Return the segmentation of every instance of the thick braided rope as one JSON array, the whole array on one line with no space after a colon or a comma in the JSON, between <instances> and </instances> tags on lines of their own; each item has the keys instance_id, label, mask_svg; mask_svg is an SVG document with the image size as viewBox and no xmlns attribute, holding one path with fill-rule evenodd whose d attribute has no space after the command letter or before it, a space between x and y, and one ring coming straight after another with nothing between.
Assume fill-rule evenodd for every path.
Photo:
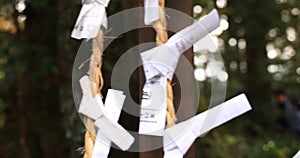
<instances>
[{"instance_id":1,"label":"thick braided rope","mask_svg":"<svg viewBox=\"0 0 300 158\"><path fill-rule=\"evenodd\" d=\"M103 44L103 29L100 29L100 30L97 36L93 39L92 44L92 52L93 50L90 60L89 69L88 73L91 86L91 89L93 97L97 94L99 94L102 100L103 97L101 93L101 91L103 87L104 82L101 70L102 64ZM84 158L91 158L95 141L96 130L94 124L93 120L89 119L91 118L85 118L85 123L88 129L85 134L85 135Z\"/></svg>"},{"instance_id":2,"label":"thick braided rope","mask_svg":"<svg viewBox=\"0 0 300 158\"><path fill-rule=\"evenodd\" d=\"M100 29L98 35L93 39L92 46L92 50L93 52L90 59L89 71L88 71L91 87L93 97L94 96L97 94L99 94L102 99L103 97L101 93L102 87L103 89L104 82L101 70L102 66L103 45L103 37L104 39L103 33L103 29Z\"/></svg>"},{"instance_id":3,"label":"thick braided rope","mask_svg":"<svg viewBox=\"0 0 300 158\"><path fill-rule=\"evenodd\" d=\"M156 32L156 41L157 45L160 45L166 43L168 39L168 34L166 29L167 23L165 14L164 10L165 2L164 0L159 0L159 12L160 18L152 24L153 27ZM177 120L173 103L173 92L170 79L169 81L168 79L167 86L167 127L170 127L176 124L176 120Z\"/></svg>"}]
</instances>

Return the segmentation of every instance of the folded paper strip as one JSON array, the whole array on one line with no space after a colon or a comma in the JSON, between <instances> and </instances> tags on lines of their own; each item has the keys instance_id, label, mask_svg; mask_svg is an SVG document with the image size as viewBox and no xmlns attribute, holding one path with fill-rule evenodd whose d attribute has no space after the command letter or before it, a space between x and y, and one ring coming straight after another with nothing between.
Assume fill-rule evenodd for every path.
<instances>
[{"instance_id":1,"label":"folded paper strip","mask_svg":"<svg viewBox=\"0 0 300 158\"><path fill-rule=\"evenodd\" d=\"M123 95L123 92L117 90L109 89L107 93L107 96L105 100L105 104L104 109L107 113L107 115L112 121L117 122L118 122L122 108L125 99L125 95ZM106 158L108 157L111 145L111 141L99 130L98 129L97 135L97 139L96 139L92 154L92 158Z\"/></svg>"},{"instance_id":2,"label":"folded paper strip","mask_svg":"<svg viewBox=\"0 0 300 158\"><path fill-rule=\"evenodd\" d=\"M142 53L141 54L142 62L143 60L143 65L147 65L147 68L144 67L146 79L149 79L159 74L160 73L167 77L167 78L171 80L177 65L180 55L193 46L193 44L200 40L218 27L220 23L218 14L216 9L213 9L211 12L193 24L183 29L171 37L167 42L167 43L156 47Z\"/></svg>"},{"instance_id":3,"label":"folded paper strip","mask_svg":"<svg viewBox=\"0 0 300 158\"><path fill-rule=\"evenodd\" d=\"M155 21L159 19L159 0L144 0L144 10L145 14L144 18L144 22L146 25L150 25Z\"/></svg>"},{"instance_id":4,"label":"folded paper strip","mask_svg":"<svg viewBox=\"0 0 300 158\"><path fill-rule=\"evenodd\" d=\"M197 115L186 121L180 123L176 125L165 130L164 139L164 158L182 157L186 153L197 137L205 134L211 130L245 113L251 109L250 103L249 103L245 94L241 94L227 101L204 112Z\"/></svg>"},{"instance_id":5,"label":"folded paper strip","mask_svg":"<svg viewBox=\"0 0 300 158\"><path fill-rule=\"evenodd\" d=\"M96 37L99 31L101 26L103 26L106 30L107 26L107 18L106 14L105 7L107 7L109 0L85 0L81 9L73 30L70 36L76 39L91 39Z\"/></svg>"},{"instance_id":6,"label":"folded paper strip","mask_svg":"<svg viewBox=\"0 0 300 158\"><path fill-rule=\"evenodd\" d=\"M193 24L185 28L174 35L164 44L151 49L142 53L141 52L141 57L145 74L146 80L143 90L143 95L141 107L141 115L144 115L146 112L152 114L153 117L147 117L149 118L142 117L140 118L139 133L140 134L159 136L163 136L163 132L165 127L166 112L162 112L166 110L166 99L162 100L160 106L153 104L151 100L151 96L156 93L146 88L151 86L152 80L157 80L159 75L159 80L172 80L179 58L182 53L191 47L198 41L207 35L219 26L219 17L217 12L214 8L209 14L205 16L201 19ZM166 81L163 85L163 82L159 82L162 91L166 93ZM156 108L152 108L151 106L156 106ZM148 97L145 96L147 93Z\"/></svg>"},{"instance_id":7,"label":"folded paper strip","mask_svg":"<svg viewBox=\"0 0 300 158\"><path fill-rule=\"evenodd\" d=\"M116 120L109 116L108 112L104 108L102 100L100 98L99 94L98 94L94 97L93 98L90 89L90 82L88 78L88 76L85 76L80 79L80 84L83 92L83 96L80 105L79 109L79 113L80 113L94 120L95 122L95 126L110 140L118 146L123 150L128 150L134 141L134 140L133 136L129 134L129 132L125 130L122 126L118 124ZM125 96L121 97L115 97L117 98L121 98L121 100L117 101L116 102L120 103L124 101L125 100L123 100Z\"/></svg>"},{"instance_id":8,"label":"folded paper strip","mask_svg":"<svg viewBox=\"0 0 300 158\"><path fill-rule=\"evenodd\" d=\"M147 81L146 82L143 88L142 100L141 104L139 134L149 135L162 136L163 136L164 129L165 125L167 102L166 98L167 88L166 90L167 78L162 75L158 75Z\"/></svg>"}]
</instances>

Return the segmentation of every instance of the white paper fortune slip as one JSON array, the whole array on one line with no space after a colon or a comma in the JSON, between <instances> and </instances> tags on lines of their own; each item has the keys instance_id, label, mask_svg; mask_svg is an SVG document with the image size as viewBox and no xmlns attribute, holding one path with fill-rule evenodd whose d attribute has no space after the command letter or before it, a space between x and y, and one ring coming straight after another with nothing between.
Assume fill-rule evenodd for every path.
<instances>
[{"instance_id":1,"label":"white paper fortune slip","mask_svg":"<svg viewBox=\"0 0 300 158\"><path fill-rule=\"evenodd\" d=\"M95 120L95 124L104 135L123 150L127 150L131 146L134 141L134 138L120 125L117 122L110 118L104 108L103 103L98 94L94 97L93 98L91 93L90 86L90 82L87 76L85 76L80 79L80 84L83 91L83 95L81 103L80 102L79 113L80 113L94 120Z\"/></svg>"},{"instance_id":2,"label":"white paper fortune slip","mask_svg":"<svg viewBox=\"0 0 300 158\"><path fill-rule=\"evenodd\" d=\"M179 58L181 54L175 48L164 45L161 45L156 47L142 53L141 52L141 57L143 62L144 68L146 79L149 79L156 75L161 74L168 78L170 80L172 80Z\"/></svg>"},{"instance_id":3,"label":"white paper fortune slip","mask_svg":"<svg viewBox=\"0 0 300 158\"><path fill-rule=\"evenodd\" d=\"M173 76L173 72L174 72L179 59L180 53L179 53L174 49L165 45L161 45L156 47L142 53L141 54L141 58L143 63L143 67L145 74L146 80L148 80L152 78L157 75L161 74L171 80Z\"/></svg>"},{"instance_id":4,"label":"white paper fortune slip","mask_svg":"<svg viewBox=\"0 0 300 158\"><path fill-rule=\"evenodd\" d=\"M166 88L167 78L160 74L148 80L146 80L146 82L143 88L143 90L141 106L139 129L139 134L149 135L162 136L163 136L164 129L165 125L166 109L167 105L166 94Z\"/></svg>"},{"instance_id":5,"label":"white paper fortune slip","mask_svg":"<svg viewBox=\"0 0 300 158\"><path fill-rule=\"evenodd\" d=\"M103 111L102 106L103 108L103 103L99 95L97 95L94 97L93 98L92 93L90 87L90 82L88 76L83 76L80 80L80 85L82 89L83 96L79 107L79 111L78 112L94 120L95 120L101 116L103 115Z\"/></svg>"},{"instance_id":6,"label":"white paper fortune slip","mask_svg":"<svg viewBox=\"0 0 300 158\"><path fill-rule=\"evenodd\" d=\"M125 95L124 96L122 91L115 90L111 89L109 89L106 96L104 110L106 111L107 115L112 121L117 122L118 122L119 118L122 108L124 101L126 96ZM99 130L97 133L97 138L95 142L92 154L92 158L107 158L109 154L111 143L111 141Z\"/></svg>"},{"instance_id":7,"label":"white paper fortune slip","mask_svg":"<svg viewBox=\"0 0 300 158\"><path fill-rule=\"evenodd\" d=\"M141 107L141 113L139 131L140 134L162 136L162 132L165 127L166 114L165 109L166 111L166 98L163 99L163 105L151 103L156 100L151 97L157 93L150 91L151 84L151 80L157 80L154 76L159 76L160 80L164 82L159 82L159 84L163 90L162 96L166 97L166 83L167 79L172 80L180 55L185 51L191 47L195 43L202 38L215 29L219 26L219 17L217 12L214 8L214 10L204 17L199 21L184 29L180 31L171 37L166 44L158 46L142 53L141 54L142 61L146 79L146 83L143 89L143 97ZM158 110L164 110L162 111L156 111Z\"/></svg>"},{"instance_id":8,"label":"white paper fortune slip","mask_svg":"<svg viewBox=\"0 0 300 158\"><path fill-rule=\"evenodd\" d=\"M152 23L153 22L159 19L159 4L158 0L144 0L144 13L145 11L144 19L144 23L147 25L151 25Z\"/></svg>"},{"instance_id":9,"label":"white paper fortune slip","mask_svg":"<svg viewBox=\"0 0 300 158\"><path fill-rule=\"evenodd\" d=\"M158 46L142 53L141 54L143 64L150 64L146 70L144 66L146 80L160 73L167 77L171 81L175 71L180 55L190 48L198 41L207 35L214 30L219 26L220 22L217 10L213 9L209 14L205 16L201 19L193 24L185 28L174 35L168 40L166 44Z\"/></svg>"},{"instance_id":10,"label":"white paper fortune slip","mask_svg":"<svg viewBox=\"0 0 300 158\"><path fill-rule=\"evenodd\" d=\"M110 0L83 0L83 5L81 9L74 28L70 36L76 39L84 39L82 38L90 39L96 37L99 31L101 25L105 28L107 28L107 20L105 8L108 4Z\"/></svg>"},{"instance_id":11,"label":"white paper fortune slip","mask_svg":"<svg viewBox=\"0 0 300 158\"><path fill-rule=\"evenodd\" d=\"M300 158L300 151L299 151L291 158Z\"/></svg>"},{"instance_id":12,"label":"white paper fortune slip","mask_svg":"<svg viewBox=\"0 0 300 158\"><path fill-rule=\"evenodd\" d=\"M183 29L174 35L167 41L166 45L176 49L181 53L185 52L185 51L191 47L198 41L207 35L214 30L219 27L220 23L220 21L218 13L216 9L213 9L210 13L203 17L198 21L191 25Z\"/></svg>"},{"instance_id":13,"label":"white paper fortune slip","mask_svg":"<svg viewBox=\"0 0 300 158\"><path fill-rule=\"evenodd\" d=\"M186 153L197 137L198 137L208 132L214 128L219 126L243 114L252 109L244 93L237 96L223 103L204 112L199 114L188 120L180 123L165 130L164 139L164 151L165 153L164 158L176 158L182 157Z\"/></svg>"}]
</instances>

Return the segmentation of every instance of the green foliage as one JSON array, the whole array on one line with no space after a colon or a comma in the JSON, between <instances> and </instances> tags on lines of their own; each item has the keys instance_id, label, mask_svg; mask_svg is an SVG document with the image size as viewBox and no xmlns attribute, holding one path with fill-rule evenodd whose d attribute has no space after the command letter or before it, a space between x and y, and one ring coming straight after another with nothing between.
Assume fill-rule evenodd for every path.
<instances>
[{"instance_id":1,"label":"green foliage","mask_svg":"<svg viewBox=\"0 0 300 158\"><path fill-rule=\"evenodd\" d=\"M228 134L229 132L227 130L226 134L222 134L222 129L218 129L205 136L205 139L201 138L197 144L197 156L201 157L218 158L228 157L243 158L258 158L262 157L267 158L289 158L293 156L299 149L299 142L292 140L289 136L283 135L274 135L271 137L265 137L261 139L246 137L240 134Z\"/></svg>"},{"instance_id":2,"label":"green foliage","mask_svg":"<svg viewBox=\"0 0 300 158\"><path fill-rule=\"evenodd\" d=\"M55 1L49 0L26 0L27 7L23 14L27 17L25 30L21 31L18 27L17 18L20 14L15 11L14 6L15 0L0 0L0 17L13 20L13 25L17 28L17 32L13 33L0 31L0 132L7 137L0 137L0 153L5 153L4 157L19 157L20 147L19 139L22 127L21 120L26 120L27 130L23 131L28 141L30 152L36 157L43 155L52 155L49 157L79 157L78 153L74 154L76 148L82 146L82 138L83 128L78 118L72 98L70 78L74 55L79 44L72 40L69 36L79 10L80 0ZM220 36L220 40L223 45L221 49L226 69L229 75L227 96L231 97L241 92L246 92L253 106L253 111L237 120L216 129L204 137L197 140L197 156L211 158L227 157L246 158L272 157L286 158L291 157L299 148L299 142L292 140L288 133L279 133L276 129L276 118L282 111L278 110L272 100L272 91L279 87L287 87L290 97L300 97L300 74L295 73L300 66L300 40L298 36L300 32L300 4L298 0L228 0L226 7L218 9L222 18L229 22L229 29ZM104 92L109 88L110 74L116 61L120 55L137 42L136 36L131 32L114 41L105 53L103 69L106 85ZM132 6L132 1L113 0L107 8L109 15ZM201 85L200 111L204 111L209 102L211 84L208 82ZM203 10L200 14L195 15L196 20L213 8L218 7L214 1L204 0L195 0L195 4L201 6ZM281 52L274 58L268 58L267 45L272 45L276 51ZM19 108L17 95L20 88L24 96L25 107ZM139 98L136 92L138 88L136 75L131 86L134 98ZM291 49L293 55L289 58L282 58L281 54ZM241 40L246 42L246 48L238 47ZM229 44L230 39L235 39L238 44L234 45ZM275 66L275 72L270 72L270 65ZM293 31L297 32L294 40ZM20 121L19 115L23 115ZM18 79L18 75L23 77Z\"/></svg>"},{"instance_id":3,"label":"green foliage","mask_svg":"<svg viewBox=\"0 0 300 158\"><path fill-rule=\"evenodd\" d=\"M265 1L253 0L226 0L226 5L218 9L221 17L229 22L229 29L223 32L219 39L222 46L220 47L225 64L226 69L229 74L227 90L227 96L230 97L242 92L246 93L254 109L246 115L221 127L216 129L204 137L199 139L197 145L197 155L200 157L215 158L223 157L250 158L258 158L262 157L271 158L276 157L283 158L292 157L299 149L300 142L293 140L288 132L277 131L279 125L276 121L280 115L284 115L282 109L278 109L273 97L273 91L278 88L285 88L290 98L299 98L300 94L299 86L300 82L300 74L295 73L300 66L299 37L297 36L300 32L299 25L299 1L263 0ZM218 2L225 2L222 0L217 0L212 7L212 1L201 1L195 0L195 4L201 6L203 11L194 17L198 18L205 14L213 7L219 7ZM279 52L276 57L270 56L269 48L271 44ZM209 96L209 82L203 82L203 87L205 96ZM207 105L207 99L202 95L200 101L202 105ZM291 56L287 58L283 57L287 50L291 52ZM245 41L246 45L244 48L239 45L239 41ZM229 43L234 40L236 44ZM297 38L293 38L295 34Z\"/></svg>"}]
</instances>

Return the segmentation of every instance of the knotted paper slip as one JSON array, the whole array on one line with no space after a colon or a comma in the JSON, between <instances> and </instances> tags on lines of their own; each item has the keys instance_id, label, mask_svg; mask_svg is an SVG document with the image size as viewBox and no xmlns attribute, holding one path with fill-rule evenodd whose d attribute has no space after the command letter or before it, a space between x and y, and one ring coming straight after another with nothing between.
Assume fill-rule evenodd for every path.
<instances>
[{"instance_id":1,"label":"knotted paper slip","mask_svg":"<svg viewBox=\"0 0 300 158\"><path fill-rule=\"evenodd\" d=\"M180 123L165 130L164 137L164 158L182 158L185 153L186 153L197 137L205 134L211 130L243 114L252 109L244 93L237 96L227 101L204 112L197 115L186 121Z\"/></svg>"},{"instance_id":2,"label":"knotted paper slip","mask_svg":"<svg viewBox=\"0 0 300 158\"><path fill-rule=\"evenodd\" d=\"M219 26L219 17L217 12L214 8L209 14L205 16L201 19L193 24L180 31L171 37L166 44L161 45L149 50L141 53L141 57L146 78L146 82L143 88L143 92L141 106L141 113L139 129L139 134L151 135L158 136L163 136L163 132L165 127L166 111L166 85L167 79L172 80L173 75L175 71L180 55L185 51L191 47L195 43L207 35ZM153 98L157 93L164 97L158 101Z\"/></svg>"},{"instance_id":3,"label":"knotted paper slip","mask_svg":"<svg viewBox=\"0 0 300 158\"><path fill-rule=\"evenodd\" d=\"M105 100L105 104L104 109L106 112L108 117L113 121L117 123L119 119L121 111L125 98L125 96L122 91L112 90L114 89L109 89L107 93L107 96ZM109 154L111 143L111 141L99 130L97 133L97 139L96 139L92 154L92 158L107 158Z\"/></svg>"},{"instance_id":4,"label":"knotted paper slip","mask_svg":"<svg viewBox=\"0 0 300 158\"><path fill-rule=\"evenodd\" d=\"M90 39L96 37L100 29L101 25L106 29L107 27L107 20L105 8L106 7L108 6L109 0L84 0L82 1L83 5L81 9L74 28L70 36L76 39L84 39L82 38Z\"/></svg>"},{"instance_id":5,"label":"knotted paper slip","mask_svg":"<svg viewBox=\"0 0 300 158\"><path fill-rule=\"evenodd\" d=\"M116 118L119 117L120 109L120 103L123 103L125 96L122 95L120 91L112 90L110 94L109 92L107 98L110 100L106 103L107 108L109 108L109 111L106 111L103 105L103 103L98 93L95 97L92 97L90 86L90 82L87 75L80 79L80 84L83 92L83 96L80 105L79 109L79 113L80 113L94 120L95 120L95 125L101 133L97 132L97 139L101 140L108 145L110 144L109 140L113 142L123 150L128 150L134 141L134 139L122 126L117 123ZM106 147L105 149L107 153L110 150ZM102 136L104 135L107 139ZM114 106L110 107L107 106ZM112 105L107 105L110 104Z\"/></svg>"}]
</instances>

